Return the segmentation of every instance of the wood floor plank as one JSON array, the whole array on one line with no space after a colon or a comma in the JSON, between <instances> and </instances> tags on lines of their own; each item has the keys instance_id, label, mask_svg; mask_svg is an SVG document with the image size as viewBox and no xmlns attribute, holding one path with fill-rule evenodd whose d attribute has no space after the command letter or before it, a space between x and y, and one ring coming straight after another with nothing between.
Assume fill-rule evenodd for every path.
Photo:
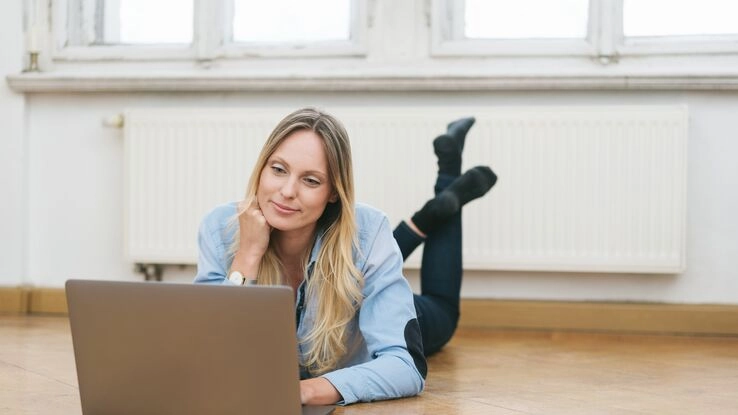
<instances>
[{"instance_id":1,"label":"wood floor plank","mask_svg":"<svg viewBox=\"0 0 738 415\"><path fill-rule=\"evenodd\" d=\"M381 402L352 405L336 409L336 415L387 414L449 414L472 415L604 414L623 415L708 413L713 414L735 414L738 407L738 337L703 337L509 331L505 332L483 329L461 328L446 349L428 359L429 373L425 391L418 397ZM69 325L66 317L16 316L0 316L0 413L31 415L52 413L81 414Z\"/></svg>"},{"instance_id":2,"label":"wood floor plank","mask_svg":"<svg viewBox=\"0 0 738 415\"><path fill-rule=\"evenodd\" d=\"M78 388L15 365L0 361L0 413L7 414L39 415L44 414L67 414L72 415L81 414Z\"/></svg>"}]
</instances>

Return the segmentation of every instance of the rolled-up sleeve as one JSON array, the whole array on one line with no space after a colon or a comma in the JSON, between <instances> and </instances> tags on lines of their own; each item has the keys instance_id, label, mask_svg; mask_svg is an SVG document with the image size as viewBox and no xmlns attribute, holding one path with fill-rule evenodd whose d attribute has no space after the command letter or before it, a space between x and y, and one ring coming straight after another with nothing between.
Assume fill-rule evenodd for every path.
<instances>
[{"instance_id":1,"label":"rolled-up sleeve","mask_svg":"<svg viewBox=\"0 0 738 415\"><path fill-rule=\"evenodd\" d=\"M376 235L368 250L364 254L365 261L361 270L365 276L364 299L359 314L359 326L372 360L364 363L330 372L323 376L335 386L343 398L342 405L360 401L370 401L412 396L422 391L427 371L411 288L402 273L403 259L389 227L388 221L385 217L375 225Z\"/></svg>"}]
</instances>

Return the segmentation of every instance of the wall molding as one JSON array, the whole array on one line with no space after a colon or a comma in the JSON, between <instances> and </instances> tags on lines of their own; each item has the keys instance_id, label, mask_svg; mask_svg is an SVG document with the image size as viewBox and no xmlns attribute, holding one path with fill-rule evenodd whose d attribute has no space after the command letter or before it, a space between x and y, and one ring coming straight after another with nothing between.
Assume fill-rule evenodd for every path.
<instances>
[{"instance_id":1,"label":"wall molding","mask_svg":"<svg viewBox=\"0 0 738 415\"><path fill-rule=\"evenodd\" d=\"M479 299L463 299L461 303L461 314L460 327L505 330L575 331L653 334L738 336L738 305L594 302L539 301ZM63 288L0 287L0 314L44 314L67 315L66 295Z\"/></svg>"}]
</instances>

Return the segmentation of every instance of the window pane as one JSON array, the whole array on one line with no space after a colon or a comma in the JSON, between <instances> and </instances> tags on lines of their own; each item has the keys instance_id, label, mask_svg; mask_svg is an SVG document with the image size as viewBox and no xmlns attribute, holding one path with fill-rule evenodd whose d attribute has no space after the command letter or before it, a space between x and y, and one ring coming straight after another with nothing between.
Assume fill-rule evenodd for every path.
<instances>
[{"instance_id":1,"label":"window pane","mask_svg":"<svg viewBox=\"0 0 738 415\"><path fill-rule=\"evenodd\" d=\"M190 44L193 39L193 0L105 0L105 17L102 43L111 44L146 44L179 43Z\"/></svg>"},{"instance_id":2,"label":"window pane","mask_svg":"<svg viewBox=\"0 0 738 415\"><path fill-rule=\"evenodd\" d=\"M649 36L738 34L738 2L731 0L624 0L624 35L630 37Z\"/></svg>"},{"instance_id":3,"label":"window pane","mask_svg":"<svg viewBox=\"0 0 738 415\"><path fill-rule=\"evenodd\" d=\"M466 0L465 7L465 18L464 35L468 38L514 39L537 38L585 38L587 34L588 14L588 0Z\"/></svg>"},{"instance_id":4,"label":"window pane","mask_svg":"<svg viewBox=\"0 0 738 415\"><path fill-rule=\"evenodd\" d=\"M302 42L336 40L350 40L350 6L351 0L244 0L234 0L233 40L237 42Z\"/></svg>"}]
</instances>

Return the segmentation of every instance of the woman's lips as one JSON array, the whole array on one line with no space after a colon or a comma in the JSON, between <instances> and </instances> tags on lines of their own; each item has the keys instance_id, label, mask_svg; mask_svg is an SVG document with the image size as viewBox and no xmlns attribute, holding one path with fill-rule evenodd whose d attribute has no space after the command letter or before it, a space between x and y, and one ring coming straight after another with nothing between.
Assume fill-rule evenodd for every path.
<instances>
[{"instance_id":1,"label":"woman's lips","mask_svg":"<svg viewBox=\"0 0 738 415\"><path fill-rule=\"evenodd\" d=\"M285 214L294 213L298 211L298 209L294 209L276 202L272 201L272 203L277 211Z\"/></svg>"}]
</instances>

